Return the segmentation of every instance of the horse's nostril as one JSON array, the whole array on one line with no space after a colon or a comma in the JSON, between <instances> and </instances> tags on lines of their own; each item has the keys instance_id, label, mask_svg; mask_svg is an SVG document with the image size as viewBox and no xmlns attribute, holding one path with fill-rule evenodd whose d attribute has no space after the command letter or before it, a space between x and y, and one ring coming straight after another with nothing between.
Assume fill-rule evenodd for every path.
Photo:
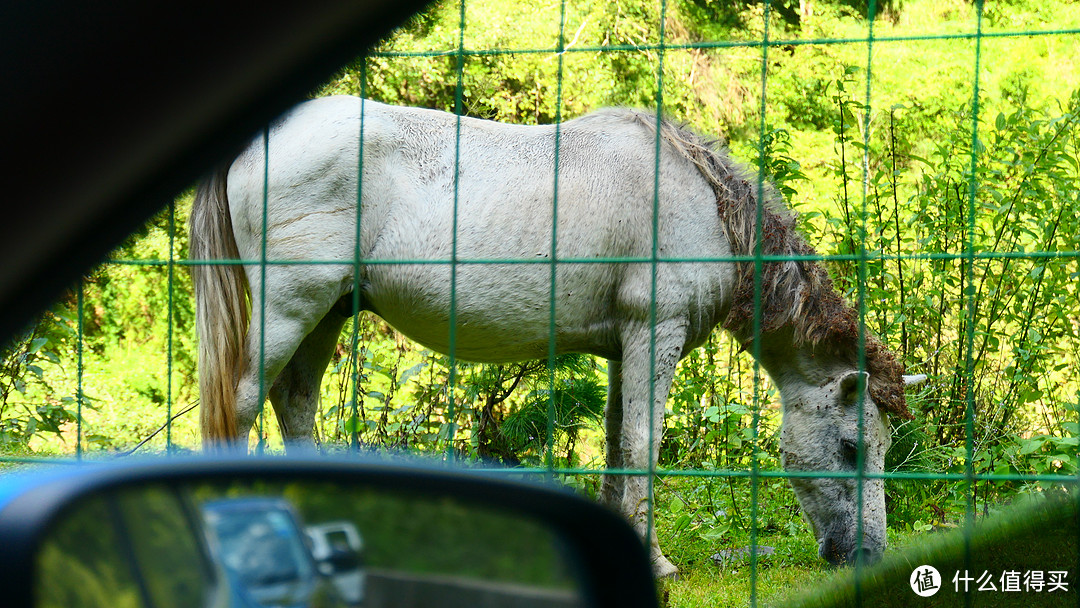
<instances>
[{"instance_id":1,"label":"horse's nostril","mask_svg":"<svg viewBox=\"0 0 1080 608\"><path fill-rule=\"evenodd\" d=\"M857 563L864 565L871 565L877 562L881 557L878 552L866 547L861 547L851 551L847 557L847 563L853 565Z\"/></svg>"},{"instance_id":2,"label":"horse's nostril","mask_svg":"<svg viewBox=\"0 0 1080 608\"><path fill-rule=\"evenodd\" d=\"M835 542L829 537L825 537L821 543L819 550L819 555L829 563L834 566L838 566L843 564L845 560L845 556Z\"/></svg>"}]
</instances>

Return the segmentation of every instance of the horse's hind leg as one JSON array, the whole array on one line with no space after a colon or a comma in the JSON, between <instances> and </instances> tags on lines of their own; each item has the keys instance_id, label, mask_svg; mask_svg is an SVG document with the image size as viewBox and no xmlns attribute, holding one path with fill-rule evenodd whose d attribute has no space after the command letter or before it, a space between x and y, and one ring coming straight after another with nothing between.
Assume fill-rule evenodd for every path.
<instances>
[{"instance_id":1,"label":"horse's hind leg","mask_svg":"<svg viewBox=\"0 0 1080 608\"><path fill-rule=\"evenodd\" d=\"M270 390L269 397L273 405L288 451L294 447L306 448L311 447L314 441L314 421L318 409L321 381L337 343L343 324L348 317L340 313L336 307L331 309L303 340L277 378Z\"/></svg>"},{"instance_id":2,"label":"horse's hind leg","mask_svg":"<svg viewBox=\"0 0 1080 608\"><path fill-rule=\"evenodd\" d=\"M609 470L623 469L622 448L623 403L622 386L622 361L608 360L608 391L605 411L606 443L606 465ZM603 503L615 509L621 508L625 484L625 476L620 474L604 474L602 481L600 496Z\"/></svg>"},{"instance_id":3,"label":"horse's hind leg","mask_svg":"<svg viewBox=\"0 0 1080 608\"><path fill-rule=\"evenodd\" d=\"M332 332L322 326L326 317L342 317L330 311L336 300L341 278L328 270L322 271L293 266L267 268L265 301L260 300L263 292L259 287L260 272L249 272L252 298L252 312L245 344L243 365L237 388L236 407L236 420L241 449L246 449L246 439L272 387L303 344L305 351L320 350ZM318 360L321 356L301 356L302 361ZM308 341L309 335L314 333L315 337Z\"/></svg>"},{"instance_id":4,"label":"horse's hind leg","mask_svg":"<svg viewBox=\"0 0 1080 608\"><path fill-rule=\"evenodd\" d=\"M686 325L682 320L674 319L658 323L655 329L640 326L624 332L622 370L623 421L620 448L623 467L632 470L649 471L649 474L628 475L624 477L621 510L649 546L654 572L658 577L673 576L678 570L663 554L659 546L649 507L655 503L650 480L658 458L666 403L675 369L684 347Z\"/></svg>"},{"instance_id":5,"label":"horse's hind leg","mask_svg":"<svg viewBox=\"0 0 1080 608\"><path fill-rule=\"evenodd\" d=\"M246 450L248 444L247 438L262 408L266 396L282 371L310 330L309 325L301 321L277 314L272 309L260 313L256 307L253 311L246 342L243 370L238 381L236 403L236 421L240 442L237 449ZM265 316L265 341L261 338L263 327L260 316Z\"/></svg>"}]
</instances>

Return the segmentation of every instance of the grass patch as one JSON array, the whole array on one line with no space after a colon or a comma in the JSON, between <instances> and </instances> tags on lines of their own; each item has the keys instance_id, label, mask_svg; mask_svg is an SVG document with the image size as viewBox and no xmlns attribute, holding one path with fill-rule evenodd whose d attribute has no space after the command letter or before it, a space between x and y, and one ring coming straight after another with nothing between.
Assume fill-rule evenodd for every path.
<instances>
[{"instance_id":1,"label":"grass patch","mask_svg":"<svg viewBox=\"0 0 1080 608\"><path fill-rule=\"evenodd\" d=\"M821 585L823 579L833 580L851 576L853 569L832 567L816 556L816 545L810 533L798 535L765 534L758 537L758 546L774 548L773 553L760 556L753 567L745 556L721 564L707 555L705 560L679 563L680 571L678 579L661 581L657 585L663 607L668 608L744 607L751 604L752 597L755 604L765 606L781 606L810 593ZM887 556L906 552L924 544L927 538L926 534L890 530Z\"/></svg>"}]
</instances>

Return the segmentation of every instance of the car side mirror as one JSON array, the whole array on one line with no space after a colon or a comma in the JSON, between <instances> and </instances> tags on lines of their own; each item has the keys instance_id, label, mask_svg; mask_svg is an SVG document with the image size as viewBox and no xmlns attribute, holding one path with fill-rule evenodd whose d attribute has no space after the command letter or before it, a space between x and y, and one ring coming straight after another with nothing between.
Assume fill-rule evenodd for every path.
<instances>
[{"instance_id":1,"label":"car side mirror","mask_svg":"<svg viewBox=\"0 0 1080 608\"><path fill-rule=\"evenodd\" d=\"M239 606L298 605L387 607L509 605L542 608L656 606L655 590L644 545L623 519L588 500L558 488L459 471L395 464L318 459L239 458L172 460L119 465L79 465L42 475L9 477L0 483L0 576L9 606Z\"/></svg>"},{"instance_id":2,"label":"car side mirror","mask_svg":"<svg viewBox=\"0 0 1080 608\"><path fill-rule=\"evenodd\" d=\"M336 573L357 569L361 566L361 560L359 554L347 548L341 548L331 550L330 555L319 561L320 565L327 565L326 575L332 575Z\"/></svg>"}]
</instances>

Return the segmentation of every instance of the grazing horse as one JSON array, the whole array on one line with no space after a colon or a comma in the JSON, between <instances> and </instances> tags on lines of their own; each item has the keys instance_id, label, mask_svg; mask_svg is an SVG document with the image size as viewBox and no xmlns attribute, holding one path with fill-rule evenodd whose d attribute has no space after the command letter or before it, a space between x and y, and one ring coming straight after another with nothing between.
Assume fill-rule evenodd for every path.
<instances>
[{"instance_id":1,"label":"grazing horse","mask_svg":"<svg viewBox=\"0 0 1080 608\"><path fill-rule=\"evenodd\" d=\"M825 269L803 256L813 255L775 194L704 138L652 114L624 109L607 109L555 126L513 126L423 109L394 107L352 97L329 97L301 103L197 188L191 220L192 260L242 259L247 263L193 265L197 309L202 433L207 445L231 442L241 446L268 395L288 442L311 442L320 383L344 322L354 311L354 300L427 348L474 362L507 362L548 357L551 340L556 353L585 352L608 359L606 461L613 471L602 479L602 500L625 514L649 546L657 575L674 574L649 525L649 472L656 466L666 402L676 365L720 324L755 354L778 388L783 402L782 459L787 471L827 472L827 477L795 476L790 480L826 560L834 563L878 557L886 544L883 480L855 474L860 448L865 474L880 474L890 438L887 414L907 418L902 367L876 337L860 334L858 314L834 290ZM789 261L763 260L757 256L797 256Z\"/></svg>"}]
</instances>

